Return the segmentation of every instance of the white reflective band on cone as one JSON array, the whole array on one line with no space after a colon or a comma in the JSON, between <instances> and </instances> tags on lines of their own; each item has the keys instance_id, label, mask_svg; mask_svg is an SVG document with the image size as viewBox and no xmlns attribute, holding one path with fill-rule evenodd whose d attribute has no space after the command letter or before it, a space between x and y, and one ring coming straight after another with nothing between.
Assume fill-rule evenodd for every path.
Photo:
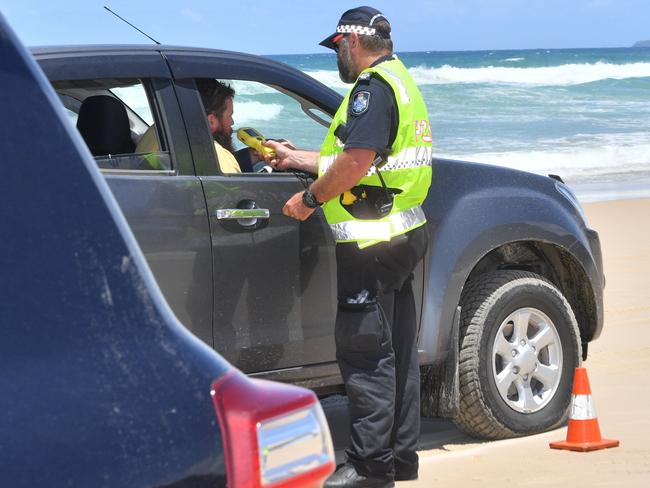
<instances>
[{"instance_id":1,"label":"white reflective band on cone","mask_svg":"<svg viewBox=\"0 0 650 488\"><path fill-rule=\"evenodd\" d=\"M591 395L572 395L572 404L569 419L576 420L591 420L597 418L596 410Z\"/></svg>"},{"instance_id":2,"label":"white reflective band on cone","mask_svg":"<svg viewBox=\"0 0 650 488\"><path fill-rule=\"evenodd\" d=\"M416 206L401 212L395 213L389 216L387 220L379 222L373 221L350 221L330 225L335 241L361 240L389 241L392 233L394 235L400 234L426 221L425 214L420 206Z\"/></svg>"}]
</instances>

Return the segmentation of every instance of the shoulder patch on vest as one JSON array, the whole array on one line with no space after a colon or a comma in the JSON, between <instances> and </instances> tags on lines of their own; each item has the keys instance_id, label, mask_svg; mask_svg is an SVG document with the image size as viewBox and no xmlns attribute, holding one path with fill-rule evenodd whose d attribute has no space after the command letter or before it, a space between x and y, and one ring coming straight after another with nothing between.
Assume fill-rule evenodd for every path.
<instances>
[{"instance_id":1,"label":"shoulder patch on vest","mask_svg":"<svg viewBox=\"0 0 650 488\"><path fill-rule=\"evenodd\" d=\"M369 106L370 96L370 92L366 91L359 91L354 94L351 106L351 111L352 115L360 115L366 111Z\"/></svg>"}]
</instances>

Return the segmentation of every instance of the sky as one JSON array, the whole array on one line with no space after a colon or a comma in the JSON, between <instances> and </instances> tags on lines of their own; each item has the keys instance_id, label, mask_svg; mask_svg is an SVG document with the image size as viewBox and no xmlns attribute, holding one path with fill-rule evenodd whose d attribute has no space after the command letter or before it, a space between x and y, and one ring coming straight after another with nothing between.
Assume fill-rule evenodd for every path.
<instances>
[{"instance_id":1,"label":"sky","mask_svg":"<svg viewBox=\"0 0 650 488\"><path fill-rule=\"evenodd\" d=\"M286 0L177 1L159 0L0 0L0 10L26 45L95 44L140 44L151 42L102 8L106 5L164 44L223 49L262 54L291 54L328 52L317 43L333 32L341 14L346 10L360 5L359 1L332 0L325 2ZM650 0L438 0L396 1L376 0L369 4L382 11L391 23L396 52L556 48L627 47L639 40L650 39Z\"/></svg>"}]
</instances>

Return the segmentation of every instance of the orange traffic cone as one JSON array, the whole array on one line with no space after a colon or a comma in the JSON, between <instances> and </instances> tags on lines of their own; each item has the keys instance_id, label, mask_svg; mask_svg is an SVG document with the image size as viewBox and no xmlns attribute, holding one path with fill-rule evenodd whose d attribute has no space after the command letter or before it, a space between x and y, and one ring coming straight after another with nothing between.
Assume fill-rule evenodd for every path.
<instances>
[{"instance_id":1,"label":"orange traffic cone","mask_svg":"<svg viewBox=\"0 0 650 488\"><path fill-rule=\"evenodd\" d=\"M594 404L592 400L589 382L585 368L576 368L574 379L571 409L568 422L567 440L549 443L551 448L585 452L619 446L619 440L602 439L599 427Z\"/></svg>"}]
</instances>

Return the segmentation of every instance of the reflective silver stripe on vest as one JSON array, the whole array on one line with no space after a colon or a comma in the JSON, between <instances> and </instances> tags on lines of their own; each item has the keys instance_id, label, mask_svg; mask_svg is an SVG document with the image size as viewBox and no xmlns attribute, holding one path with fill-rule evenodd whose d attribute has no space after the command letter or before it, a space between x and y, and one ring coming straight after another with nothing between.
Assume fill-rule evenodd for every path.
<instances>
[{"instance_id":1,"label":"reflective silver stripe on vest","mask_svg":"<svg viewBox=\"0 0 650 488\"><path fill-rule=\"evenodd\" d=\"M429 146L422 146L407 148L396 154L389 156L387 163L380 168L382 172L401 169L414 168L431 165L433 154L433 148ZM326 172L336 159L338 155L332 155L330 156L321 156L319 163L319 171ZM365 176L372 176L377 172L373 165Z\"/></svg>"},{"instance_id":2,"label":"reflective silver stripe on vest","mask_svg":"<svg viewBox=\"0 0 650 488\"><path fill-rule=\"evenodd\" d=\"M331 224L330 227L335 241L373 240L384 241L390 240L391 234L391 229L390 222L362 221L349 221L336 224Z\"/></svg>"},{"instance_id":3,"label":"reflective silver stripe on vest","mask_svg":"<svg viewBox=\"0 0 650 488\"><path fill-rule=\"evenodd\" d=\"M394 155L389 156L388 161L386 164L380 167L381 172L411 168L415 168L425 166L430 166L433 155L433 148L430 146L422 146L418 147L410 147L405 149ZM370 176L376 173L375 167L373 165L366 176Z\"/></svg>"},{"instance_id":4,"label":"reflective silver stripe on vest","mask_svg":"<svg viewBox=\"0 0 650 488\"><path fill-rule=\"evenodd\" d=\"M333 163L336 159L338 156L338 154L334 155L326 156L321 156L319 162L319 173L325 173Z\"/></svg>"},{"instance_id":5,"label":"reflective silver stripe on vest","mask_svg":"<svg viewBox=\"0 0 650 488\"><path fill-rule=\"evenodd\" d=\"M407 89L400 77L388 69L384 67L378 67L374 68L378 71L380 71L390 77L397 85L399 89L399 93L402 104L410 104L410 98Z\"/></svg>"},{"instance_id":6,"label":"reflective silver stripe on vest","mask_svg":"<svg viewBox=\"0 0 650 488\"><path fill-rule=\"evenodd\" d=\"M405 232L418 225L422 224L427 221L425 215L420 205L406 210L392 214L385 221L348 221L330 225L333 236L336 241L371 240L386 241L390 240L391 235L398 235Z\"/></svg>"}]
</instances>

